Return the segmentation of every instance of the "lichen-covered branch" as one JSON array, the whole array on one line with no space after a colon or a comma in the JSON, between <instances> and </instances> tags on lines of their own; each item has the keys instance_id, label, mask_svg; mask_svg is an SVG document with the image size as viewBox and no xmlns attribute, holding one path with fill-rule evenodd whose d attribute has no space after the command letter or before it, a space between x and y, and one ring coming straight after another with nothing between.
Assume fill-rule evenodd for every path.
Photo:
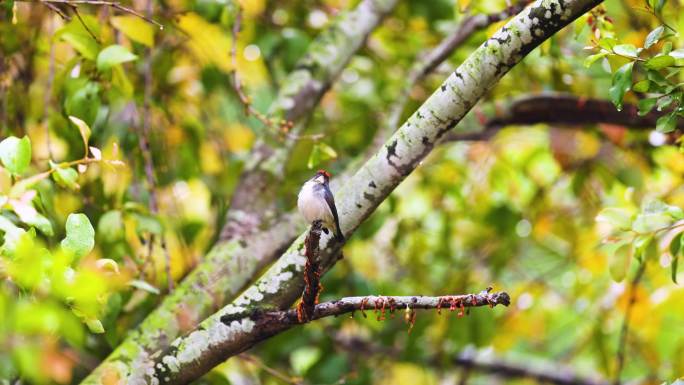
<instances>
[{"instance_id":1,"label":"lichen-covered branch","mask_svg":"<svg viewBox=\"0 0 684 385\"><path fill-rule=\"evenodd\" d=\"M194 327L214 311L222 307L249 284L257 273L279 256L304 228L304 224L294 212L277 217L271 209L274 189L278 184L273 175L281 176L275 167L281 167L280 159L287 155L282 149L270 147L265 141L255 146L232 200L226 224L222 231L222 236L200 263L160 305L141 324L83 383L97 383L105 375L131 383L139 380L147 368L150 353L166 348L171 341ZM377 27L383 16L393 8L398 0L364 0L353 10L342 14L310 44L308 52L285 81L268 115L297 121L311 111L348 61L363 44L368 35ZM230 2L227 6L236 6Z\"/></svg>"},{"instance_id":2,"label":"lichen-covered branch","mask_svg":"<svg viewBox=\"0 0 684 385\"><path fill-rule=\"evenodd\" d=\"M438 45L416 61L409 72L408 76L400 93L392 105L387 118L375 137L374 142L378 145L385 141L398 126L402 114L408 101L410 93L413 87L442 63L475 33L482 30L496 22L504 20L520 12L531 0L521 0L501 11L489 14L478 14L465 17L450 35L444 38Z\"/></svg>"},{"instance_id":3,"label":"lichen-covered branch","mask_svg":"<svg viewBox=\"0 0 684 385\"><path fill-rule=\"evenodd\" d=\"M509 306L511 297L505 292L493 292L489 289L477 294L454 295L437 297L415 296L379 296L349 297L316 305L310 320L301 320L296 309L269 311L256 310L245 316L230 314L223 315L213 324L212 329L199 330L188 336L188 340L177 340L163 356L162 360L155 366L155 375L150 378L150 383L171 384L182 384L190 382L205 373L208 369L221 362L221 355L212 355L210 350L202 351L202 358L189 363L183 360L183 348L191 345L198 346L210 346L213 338L236 334L245 329L254 330L247 337L244 346L248 347L297 325L303 324L309 321L358 311L366 317L366 311L378 313L378 320L385 319L386 314L409 311L418 309L457 310L461 316L464 308L502 305Z\"/></svg>"},{"instance_id":4,"label":"lichen-covered branch","mask_svg":"<svg viewBox=\"0 0 684 385\"><path fill-rule=\"evenodd\" d=\"M602 1L600 0L539 0L512 19L473 53L439 88L356 174L347 180L335 195L343 234L348 237L430 152L443 136L451 130L487 91L497 83L499 79L536 47L563 27ZM174 362L173 373L182 373L189 367L196 373L206 372L214 364L251 347L261 333L249 316L255 311L285 310L290 307L303 290L302 271L306 261L303 252L304 232L290 247L258 280L231 303L201 323L195 331L174 342L174 351L158 356L155 363ZM323 270L334 266L340 245L330 241L331 235L321 237L321 259ZM221 318L228 316L234 319L228 328L219 325Z\"/></svg>"}]
</instances>

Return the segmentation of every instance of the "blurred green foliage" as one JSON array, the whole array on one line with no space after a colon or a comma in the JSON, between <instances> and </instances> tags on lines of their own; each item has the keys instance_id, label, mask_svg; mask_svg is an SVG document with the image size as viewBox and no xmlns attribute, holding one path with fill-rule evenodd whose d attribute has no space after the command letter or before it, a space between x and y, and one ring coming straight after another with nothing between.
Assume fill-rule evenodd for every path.
<instances>
[{"instance_id":1,"label":"blurred green foliage","mask_svg":"<svg viewBox=\"0 0 684 385\"><path fill-rule=\"evenodd\" d=\"M230 83L230 71L237 70L256 109L265 112L284 79L318 33L340 11L359 3L351 0L243 1L243 29L234 42L230 22L233 9L221 1L197 0L155 1L152 18L165 26L163 30L137 16L101 6L78 5L79 14L66 21L44 4L4 0L0 25L0 230L3 234L0 269L0 378L39 383L77 383L123 339L159 302L171 279L178 282L202 257L220 230L229 199L256 137L276 137L254 117L247 117ZM345 246L345 258L324 279L322 301L352 294L431 295L477 292L490 285L510 293L514 301L510 308L474 309L468 315L421 313L410 335L400 317L377 323L374 315L322 320L280 335L255 348L251 356L229 360L200 380L204 383L283 383L273 372L309 383L405 384L454 382L463 373L449 359L465 349L539 366L568 365L583 374L613 377L621 323L629 303L629 281L640 263L648 264L634 301L624 377L646 384L671 381L684 374L684 290L674 282L681 281L684 155L676 145L661 145L656 134L604 124L590 127L509 126L487 142L442 144L374 213ZM670 133L681 116L684 14L677 1L610 0L543 44L508 74L473 113L504 99L531 92L558 91L638 105L641 112L659 109L668 112L653 129ZM400 90L414 61L441 40L469 14L502 11L506 1L411 1L402 1L352 60L310 118L307 133L317 135L298 142L280 191L279 209L291 210L298 187L315 167L328 167L335 175L363 153ZM498 23L472 37L426 80L412 88L406 118L474 48L503 24ZM147 120L150 130L149 151L154 167L155 186L148 185L140 136ZM491 376L472 372L468 384L491 383ZM237 68L233 68L229 49L237 47ZM134 9L144 10L145 1L132 1ZM163 240L171 262L168 278ZM149 208L154 193L159 212Z\"/></svg>"}]
</instances>

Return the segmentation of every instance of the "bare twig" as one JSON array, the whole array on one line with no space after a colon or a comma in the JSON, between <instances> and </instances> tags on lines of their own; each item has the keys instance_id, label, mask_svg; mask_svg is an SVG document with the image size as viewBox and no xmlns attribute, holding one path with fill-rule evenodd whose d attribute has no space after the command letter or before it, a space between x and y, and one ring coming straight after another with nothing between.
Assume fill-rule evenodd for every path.
<instances>
[{"instance_id":1,"label":"bare twig","mask_svg":"<svg viewBox=\"0 0 684 385\"><path fill-rule=\"evenodd\" d=\"M304 384L301 378L293 377L279 371L267 365L260 359L256 356L246 353L242 353L238 357L257 366L274 377L275 377L286 383L296 385Z\"/></svg>"},{"instance_id":2,"label":"bare twig","mask_svg":"<svg viewBox=\"0 0 684 385\"><path fill-rule=\"evenodd\" d=\"M616 355L616 370L613 385L621 385L621 376L624 364L626 353L626 347L629 331L631 316L636 299L638 287L646 268L646 261L642 261L639 266L629 287L628 300L624 318L620 333L618 347Z\"/></svg>"},{"instance_id":3,"label":"bare twig","mask_svg":"<svg viewBox=\"0 0 684 385\"><path fill-rule=\"evenodd\" d=\"M54 22L53 15L49 15L48 19L48 35L50 36L49 41L50 48L49 49L49 61L47 85L45 90L44 101L44 112L43 123L45 126L46 143L48 151L49 158L52 159L52 151L50 138L49 121L49 114L50 110L52 89L54 80L55 66L55 50L54 52L55 45L52 37L54 32Z\"/></svg>"},{"instance_id":4,"label":"bare twig","mask_svg":"<svg viewBox=\"0 0 684 385\"><path fill-rule=\"evenodd\" d=\"M63 20L70 21L71 17L67 15L64 11L55 5L49 2L43 1L42 0L42 4L43 4L48 8L59 15Z\"/></svg>"},{"instance_id":5,"label":"bare twig","mask_svg":"<svg viewBox=\"0 0 684 385\"><path fill-rule=\"evenodd\" d=\"M159 211L156 188L156 181L154 169L154 163L150 148L151 124L151 115L150 110L152 95L152 83L153 79L152 70L152 48L147 48L145 52L144 69L144 90L142 120L142 132L138 137L138 142L140 150L143 156L146 181L150 192L149 199L149 209L153 215L158 216ZM166 244L165 236L162 231L160 235L160 244L164 254L164 262L167 284L169 292L173 291L174 283L171 275L170 262L170 256ZM151 16L153 7L152 0L147 0L146 5L146 14ZM152 245L154 241L154 236L152 235L149 240L150 244L150 254L147 258L151 258Z\"/></svg>"},{"instance_id":6,"label":"bare twig","mask_svg":"<svg viewBox=\"0 0 684 385\"><path fill-rule=\"evenodd\" d=\"M56 4L68 4L75 12L78 5L95 5L108 6L116 9L122 12L127 13L140 18L152 24L156 25L159 29L164 29L163 25L157 22L150 17L150 15L144 15L138 12L133 9L123 5L117 1L93 0L39 0L44 4L62 16L65 20L69 20L68 16L52 7ZM20 1L32 1L30 0L17 0Z\"/></svg>"},{"instance_id":7,"label":"bare twig","mask_svg":"<svg viewBox=\"0 0 684 385\"><path fill-rule=\"evenodd\" d=\"M66 3L69 4L72 9L72 10L81 24L88 33L95 41L99 43L100 41L98 37L93 33L82 18L78 10L78 6L74 4Z\"/></svg>"}]
</instances>

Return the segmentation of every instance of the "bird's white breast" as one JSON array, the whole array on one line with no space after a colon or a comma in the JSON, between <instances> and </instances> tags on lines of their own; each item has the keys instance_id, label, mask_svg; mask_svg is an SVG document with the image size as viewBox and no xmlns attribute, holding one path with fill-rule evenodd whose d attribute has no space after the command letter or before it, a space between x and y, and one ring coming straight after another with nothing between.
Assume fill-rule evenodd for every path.
<instances>
[{"instance_id":1,"label":"bird's white breast","mask_svg":"<svg viewBox=\"0 0 684 385\"><path fill-rule=\"evenodd\" d=\"M323 195L315 190L316 182L308 181L303 186L299 193L297 203L299 211L308 223L311 223L316 220L322 220L326 225L334 221L332 214Z\"/></svg>"}]
</instances>

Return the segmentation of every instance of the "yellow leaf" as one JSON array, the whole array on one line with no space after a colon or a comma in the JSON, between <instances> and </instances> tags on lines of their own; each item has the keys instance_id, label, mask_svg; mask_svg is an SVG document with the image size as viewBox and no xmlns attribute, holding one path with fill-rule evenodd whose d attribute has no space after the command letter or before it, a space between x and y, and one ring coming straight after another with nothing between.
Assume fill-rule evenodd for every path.
<instances>
[{"instance_id":1,"label":"yellow leaf","mask_svg":"<svg viewBox=\"0 0 684 385\"><path fill-rule=\"evenodd\" d=\"M187 33L190 37L188 44L191 50L196 57L207 64L212 64L225 71L231 70L231 61L229 56L231 45L231 39L225 30L216 25L210 23L200 16L191 12L184 15L179 16L178 24L179 28Z\"/></svg>"},{"instance_id":2,"label":"yellow leaf","mask_svg":"<svg viewBox=\"0 0 684 385\"><path fill-rule=\"evenodd\" d=\"M131 16L117 16L110 18L111 22L114 27L122 32L125 36L134 41L145 45L151 48L154 44L154 27L149 23L136 16L129 15Z\"/></svg>"},{"instance_id":3,"label":"yellow leaf","mask_svg":"<svg viewBox=\"0 0 684 385\"><path fill-rule=\"evenodd\" d=\"M227 148L232 152L242 152L248 150L252 145L254 138L254 133L247 127L241 124L237 123L229 126L227 128L224 132L224 138Z\"/></svg>"}]
</instances>

